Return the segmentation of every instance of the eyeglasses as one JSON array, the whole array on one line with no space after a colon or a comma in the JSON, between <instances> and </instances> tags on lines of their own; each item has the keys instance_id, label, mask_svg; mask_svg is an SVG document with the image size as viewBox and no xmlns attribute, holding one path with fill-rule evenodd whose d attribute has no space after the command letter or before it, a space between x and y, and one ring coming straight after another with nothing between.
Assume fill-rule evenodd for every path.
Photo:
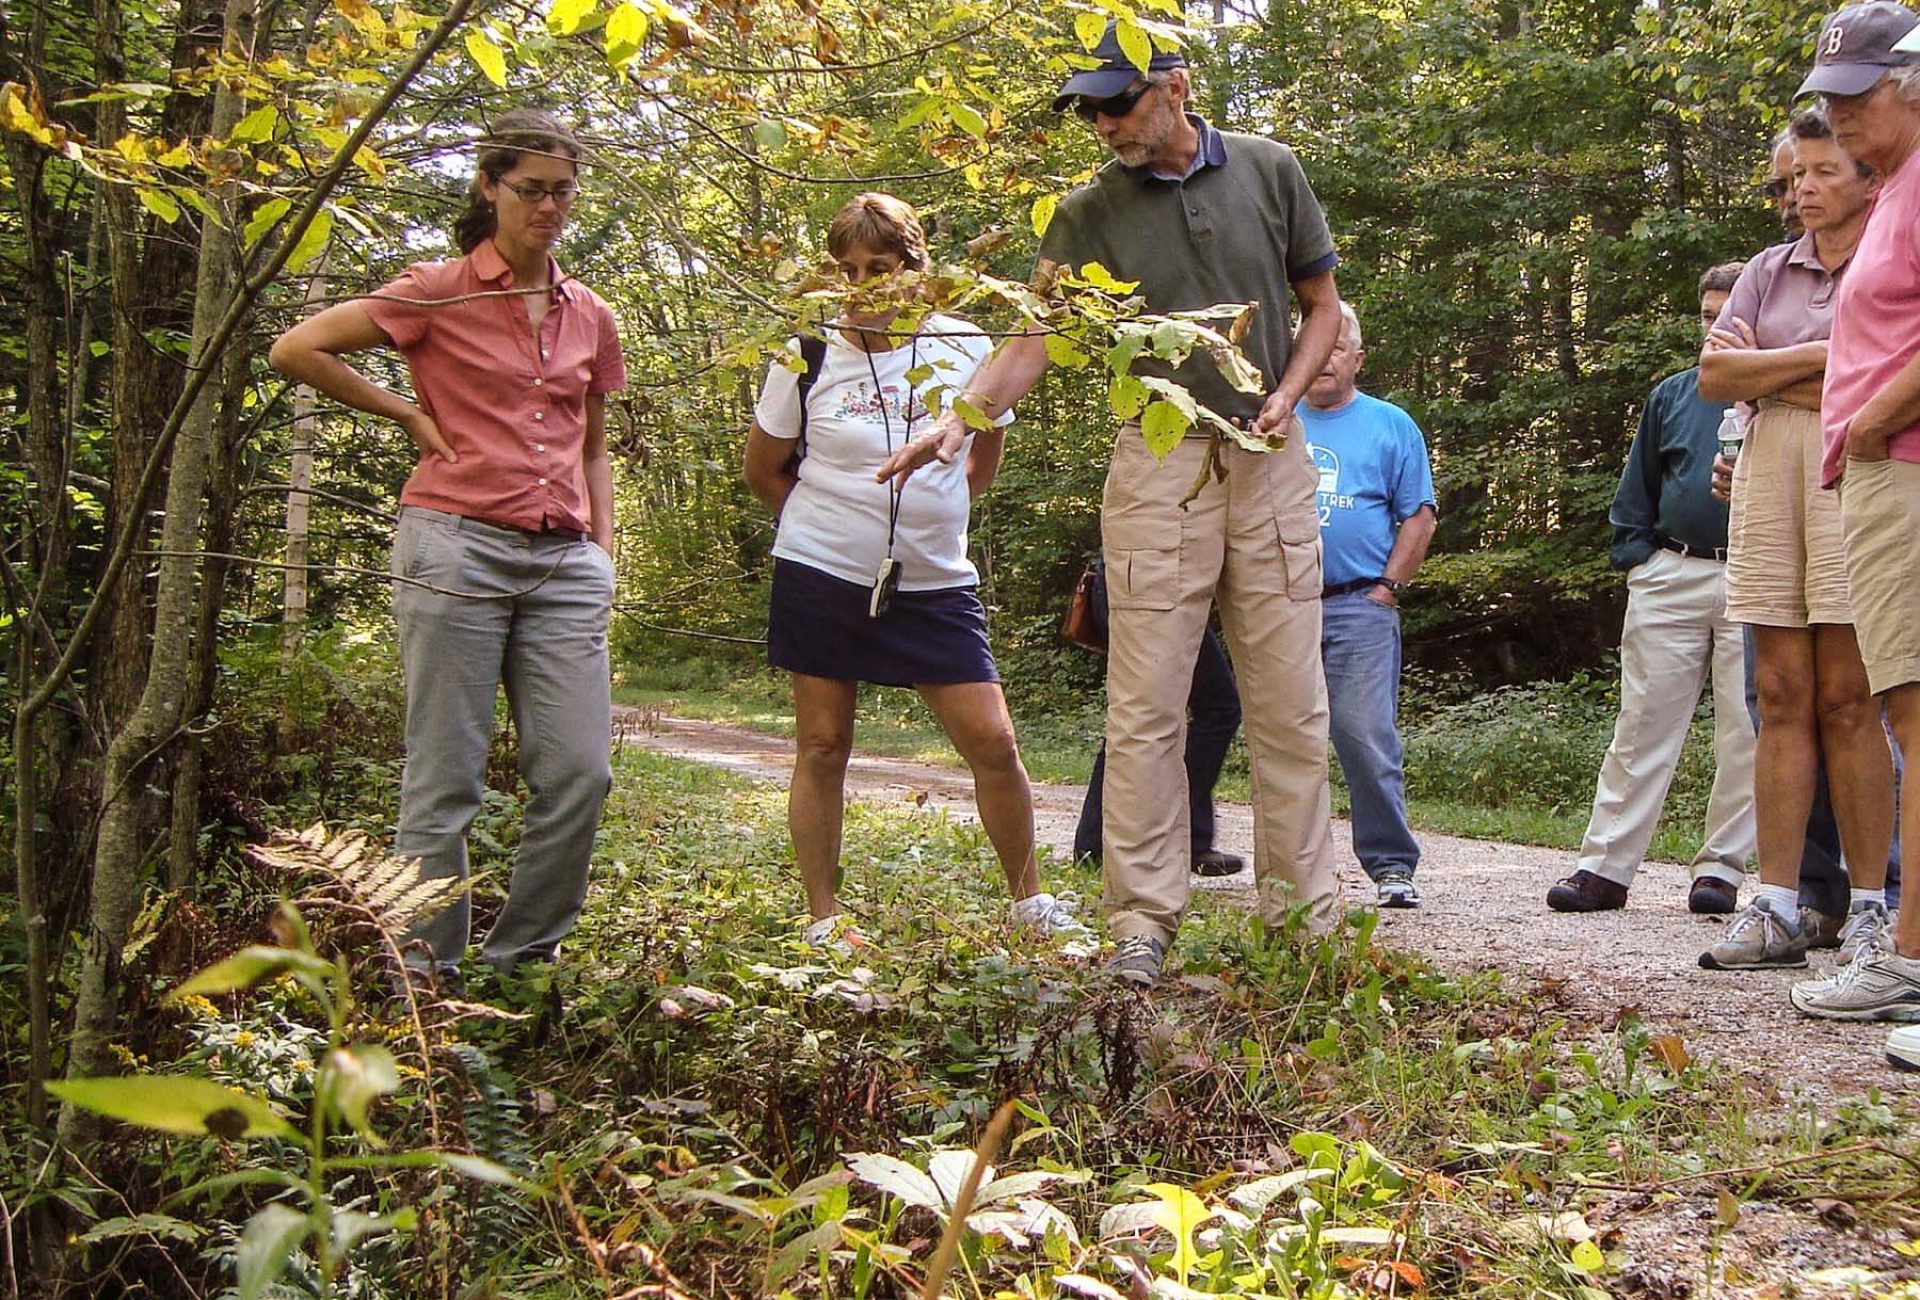
<instances>
[{"instance_id":1,"label":"eyeglasses","mask_svg":"<svg viewBox=\"0 0 1920 1300\"><path fill-rule=\"evenodd\" d=\"M1090 101L1084 98L1077 99L1073 105L1073 110L1080 118L1092 124L1100 114L1115 118L1126 117L1154 87L1154 83L1143 83L1142 85L1106 99Z\"/></svg>"},{"instance_id":2,"label":"eyeglasses","mask_svg":"<svg viewBox=\"0 0 1920 1300\"><path fill-rule=\"evenodd\" d=\"M518 183L503 179L499 182L515 193L523 202L536 207L549 198L553 199L559 207L565 208L571 205L579 195L579 186L571 181L549 186L538 183Z\"/></svg>"},{"instance_id":3,"label":"eyeglasses","mask_svg":"<svg viewBox=\"0 0 1920 1300\"><path fill-rule=\"evenodd\" d=\"M1768 198L1777 201L1787 195L1793 187L1791 182L1783 178L1776 177L1763 182L1759 187Z\"/></svg>"}]
</instances>

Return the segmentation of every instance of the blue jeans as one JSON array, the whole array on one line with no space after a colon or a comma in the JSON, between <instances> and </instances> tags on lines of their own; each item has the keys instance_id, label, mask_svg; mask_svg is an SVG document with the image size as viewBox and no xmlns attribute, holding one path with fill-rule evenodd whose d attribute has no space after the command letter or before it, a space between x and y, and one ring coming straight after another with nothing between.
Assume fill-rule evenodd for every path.
<instances>
[{"instance_id":1,"label":"blue jeans","mask_svg":"<svg viewBox=\"0 0 1920 1300\"><path fill-rule=\"evenodd\" d=\"M1800 905L1833 916L1846 916L1850 905L1850 879L1843 862L1837 823L1833 812L1824 763L1819 761L1814 801L1808 820L1799 881ZM1890 910L1898 908L1901 895L1900 828L1897 801L1903 757L1897 745L1893 746L1895 773L1896 807L1886 883L1887 904ZM1747 668L1746 697L1757 730L1760 724L1751 629L1746 634Z\"/></svg>"},{"instance_id":2,"label":"blue jeans","mask_svg":"<svg viewBox=\"0 0 1920 1300\"><path fill-rule=\"evenodd\" d=\"M1402 743L1397 731L1398 685L1401 667L1401 642L1398 612L1360 591L1329 597L1322 602L1322 654L1330 707L1330 737L1350 791L1354 851L1367 875L1376 880L1387 870L1414 871L1421 854L1406 817Z\"/></svg>"},{"instance_id":3,"label":"blue jeans","mask_svg":"<svg viewBox=\"0 0 1920 1300\"><path fill-rule=\"evenodd\" d=\"M1197 655L1188 702L1189 718L1184 755L1188 778L1191 847L1195 856L1214 848L1215 814L1213 796L1230 744L1241 723L1241 707L1232 668L1215 632L1210 628L1205 632ZM1100 860L1102 851L1102 813L1106 750L1104 739L1098 749L1075 836L1074 857ZM1108 624L1104 566L1097 565L1092 595L1094 620L1103 632Z\"/></svg>"},{"instance_id":4,"label":"blue jeans","mask_svg":"<svg viewBox=\"0 0 1920 1300\"><path fill-rule=\"evenodd\" d=\"M504 970L523 960L550 960L582 909L600 810L611 786L608 627L613 589L612 558L591 542L550 535L536 536L437 511L403 507L393 549L395 582L393 596L407 696L405 764L394 853L420 860L422 877L468 878L467 832L482 806L496 697L504 684L517 737L520 771L530 793L506 901L482 948L483 959ZM457 966L469 940L469 903L464 892L451 907L417 924L407 938L425 941L438 968Z\"/></svg>"}]
</instances>

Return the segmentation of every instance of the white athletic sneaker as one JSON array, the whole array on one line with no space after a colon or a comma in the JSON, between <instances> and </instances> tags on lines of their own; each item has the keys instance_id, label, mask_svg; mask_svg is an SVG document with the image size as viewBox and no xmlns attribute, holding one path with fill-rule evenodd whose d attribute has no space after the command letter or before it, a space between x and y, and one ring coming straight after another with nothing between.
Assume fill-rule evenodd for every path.
<instances>
[{"instance_id":1,"label":"white athletic sneaker","mask_svg":"<svg viewBox=\"0 0 1920 1300\"><path fill-rule=\"evenodd\" d=\"M1886 1048L1887 1059L1895 1068L1910 1071L1920 1071L1920 1025L1910 1025L1894 1029L1889 1036Z\"/></svg>"},{"instance_id":2,"label":"white athletic sneaker","mask_svg":"<svg viewBox=\"0 0 1920 1300\"><path fill-rule=\"evenodd\" d=\"M1698 958L1700 966L1709 970L1763 969L1803 967L1807 964L1807 937L1797 928L1791 930L1763 899L1756 899L1732 918L1720 940Z\"/></svg>"},{"instance_id":3,"label":"white athletic sneaker","mask_svg":"<svg viewBox=\"0 0 1920 1300\"><path fill-rule=\"evenodd\" d=\"M1804 1014L1830 1019L1920 1021L1920 960L1902 958L1886 947L1862 946L1854 960L1831 979L1796 983L1789 994L1795 1007Z\"/></svg>"},{"instance_id":4,"label":"white athletic sneaker","mask_svg":"<svg viewBox=\"0 0 1920 1300\"><path fill-rule=\"evenodd\" d=\"M1886 908L1879 903L1865 902L1852 908L1839 935L1839 954L1842 962L1851 963L1863 947L1890 947L1892 919Z\"/></svg>"},{"instance_id":5,"label":"white athletic sneaker","mask_svg":"<svg viewBox=\"0 0 1920 1300\"><path fill-rule=\"evenodd\" d=\"M1010 907L1010 917L1015 926L1026 928L1055 941L1070 955L1088 956L1097 950L1097 940L1093 932L1076 914L1079 901L1077 895L1068 892L1057 895L1043 892L1013 902Z\"/></svg>"}]
</instances>

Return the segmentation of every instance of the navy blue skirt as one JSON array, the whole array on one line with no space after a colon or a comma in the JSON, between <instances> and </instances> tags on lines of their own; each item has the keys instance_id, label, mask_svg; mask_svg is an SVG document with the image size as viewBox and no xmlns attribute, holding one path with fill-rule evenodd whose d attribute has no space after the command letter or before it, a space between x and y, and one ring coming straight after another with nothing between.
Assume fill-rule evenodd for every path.
<instances>
[{"instance_id":1,"label":"navy blue skirt","mask_svg":"<svg viewBox=\"0 0 1920 1300\"><path fill-rule=\"evenodd\" d=\"M889 610L877 620L869 615L871 589L787 559L775 558L769 614L768 661L772 667L821 678L893 686L911 686L1000 681L989 648L984 609L973 587L894 593Z\"/></svg>"}]
</instances>

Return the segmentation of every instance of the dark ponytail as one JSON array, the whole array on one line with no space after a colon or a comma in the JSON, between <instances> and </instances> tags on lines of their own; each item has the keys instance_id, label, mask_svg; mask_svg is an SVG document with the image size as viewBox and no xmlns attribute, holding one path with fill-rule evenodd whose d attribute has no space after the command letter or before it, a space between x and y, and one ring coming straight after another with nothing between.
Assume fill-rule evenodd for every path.
<instances>
[{"instance_id":1,"label":"dark ponytail","mask_svg":"<svg viewBox=\"0 0 1920 1300\"><path fill-rule=\"evenodd\" d=\"M492 237L498 225L493 205L486 200L481 184L483 176L497 183L515 168L522 153L563 156L577 163L585 153L579 141L556 115L540 109L515 109L498 116L486 136L478 142L475 173L467 188L466 205L453 226L454 239L463 254L471 253L479 244Z\"/></svg>"}]
</instances>

